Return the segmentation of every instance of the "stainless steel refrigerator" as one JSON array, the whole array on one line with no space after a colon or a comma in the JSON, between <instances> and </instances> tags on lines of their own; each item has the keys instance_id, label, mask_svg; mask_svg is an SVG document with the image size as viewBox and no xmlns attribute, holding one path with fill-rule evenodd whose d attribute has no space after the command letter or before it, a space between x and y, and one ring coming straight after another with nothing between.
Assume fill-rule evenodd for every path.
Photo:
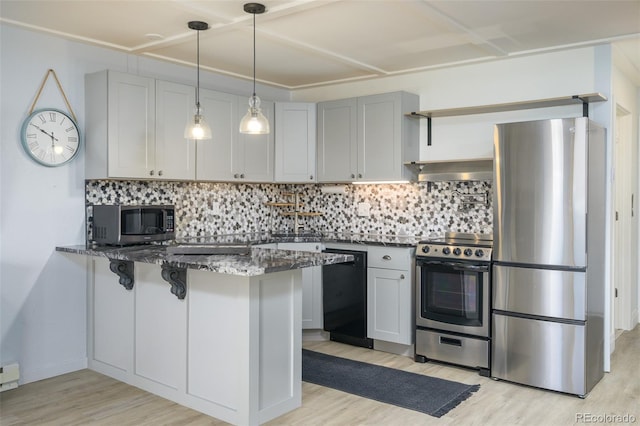
<instances>
[{"instance_id":1,"label":"stainless steel refrigerator","mask_svg":"<svg viewBox=\"0 0 640 426\"><path fill-rule=\"evenodd\" d=\"M494 139L494 249L492 281L492 350L491 377L581 396L585 396L603 376L604 345L605 167L605 130L586 118L569 118L495 125Z\"/></svg>"}]
</instances>

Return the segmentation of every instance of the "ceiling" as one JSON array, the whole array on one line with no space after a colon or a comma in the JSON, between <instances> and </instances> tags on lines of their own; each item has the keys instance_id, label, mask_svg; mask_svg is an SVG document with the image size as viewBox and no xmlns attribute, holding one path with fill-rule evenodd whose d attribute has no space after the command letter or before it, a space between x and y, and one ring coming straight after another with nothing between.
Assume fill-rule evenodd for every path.
<instances>
[{"instance_id":1,"label":"ceiling","mask_svg":"<svg viewBox=\"0 0 640 426\"><path fill-rule=\"evenodd\" d=\"M459 64L493 60L515 56L613 42L616 52L631 60L632 72L640 75L640 0L567 0L563 1L521 0L439 0L269 0L264 2L267 12L256 16L256 77L258 81L291 90L340 82L376 78ZM211 28L200 33L200 62L203 69L243 78L252 78L253 68L253 16L243 11L244 0L193 1L189 0L72 0L1 0L0 18L3 22L129 53L196 66L196 32L186 26L190 20L206 21Z\"/></svg>"}]
</instances>

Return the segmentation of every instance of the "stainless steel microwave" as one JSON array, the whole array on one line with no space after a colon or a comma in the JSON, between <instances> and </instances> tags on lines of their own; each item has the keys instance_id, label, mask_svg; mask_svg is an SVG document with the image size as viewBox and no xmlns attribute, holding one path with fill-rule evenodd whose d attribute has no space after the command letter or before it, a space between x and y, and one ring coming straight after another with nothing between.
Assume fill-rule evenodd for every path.
<instances>
[{"instance_id":1,"label":"stainless steel microwave","mask_svg":"<svg viewBox=\"0 0 640 426\"><path fill-rule=\"evenodd\" d=\"M97 244L112 245L127 245L145 243L149 242L170 240L175 238L175 207L171 205L94 205L91 222L91 240Z\"/></svg>"}]
</instances>

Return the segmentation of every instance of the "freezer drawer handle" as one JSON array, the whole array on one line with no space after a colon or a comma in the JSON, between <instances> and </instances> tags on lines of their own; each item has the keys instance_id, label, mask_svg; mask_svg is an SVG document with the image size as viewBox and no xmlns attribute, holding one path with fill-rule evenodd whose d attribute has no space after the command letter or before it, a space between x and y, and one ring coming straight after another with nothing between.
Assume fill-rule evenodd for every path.
<instances>
[{"instance_id":1,"label":"freezer drawer handle","mask_svg":"<svg viewBox=\"0 0 640 426\"><path fill-rule=\"evenodd\" d=\"M439 340L440 344L444 344L454 346L462 347L462 340L439 336Z\"/></svg>"}]
</instances>

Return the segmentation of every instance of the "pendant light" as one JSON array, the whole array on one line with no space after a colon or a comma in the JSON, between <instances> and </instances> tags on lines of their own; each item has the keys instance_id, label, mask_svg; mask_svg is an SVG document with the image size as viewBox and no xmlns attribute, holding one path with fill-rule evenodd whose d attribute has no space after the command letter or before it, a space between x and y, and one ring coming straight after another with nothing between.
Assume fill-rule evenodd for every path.
<instances>
[{"instance_id":1,"label":"pendant light","mask_svg":"<svg viewBox=\"0 0 640 426\"><path fill-rule=\"evenodd\" d=\"M244 5L244 12L253 14L253 93L249 100L249 107L247 113L241 120L239 129L240 133L249 134L267 134L270 132L269 123L267 119L262 112L260 106L260 98L256 96L255 85L256 77L255 66L256 62L255 35L255 15L265 13L265 5L258 3L248 3Z\"/></svg>"},{"instance_id":2,"label":"pendant light","mask_svg":"<svg viewBox=\"0 0 640 426\"><path fill-rule=\"evenodd\" d=\"M187 23L189 28L197 31L197 83L195 100L196 100L193 119L189 120L185 128L184 137L189 140L204 140L211 139L211 129L205 120L203 113L203 109L200 104L199 95L200 71L199 51L200 47L199 35L200 31L207 30L209 27L206 22L198 21L191 21Z\"/></svg>"}]
</instances>

